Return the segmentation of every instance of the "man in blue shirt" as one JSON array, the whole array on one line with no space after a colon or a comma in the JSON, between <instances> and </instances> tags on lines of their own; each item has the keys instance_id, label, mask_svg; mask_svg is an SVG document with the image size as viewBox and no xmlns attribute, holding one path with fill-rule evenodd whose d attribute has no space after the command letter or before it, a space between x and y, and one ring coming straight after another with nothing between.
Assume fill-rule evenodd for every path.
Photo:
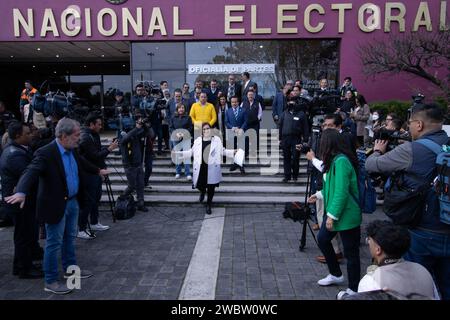
<instances>
[{"instance_id":1,"label":"man in blue shirt","mask_svg":"<svg viewBox=\"0 0 450 320\"><path fill-rule=\"evenodd\" d=\"M93 174L107 175L108 171L99 169L80 156L76 150L80 139L80 124L74 120L63 117L58 123L55 130L56 137L55 141L39 149L32 161L20 178L16 188L17 192L13 195L5 198L7 203L20 203L21 209L24 204L26 195L39 179L37 195L36 212L39 219L45 223L47 236L44 257L45 291L57 294L64 294L72 291L66 284L58 282L58 257L61 250L63 268L66 278L89 278L93 274L87 270L82 270L73 276L68 273L69 267L77 266L75 254L75 242L77 231L79 207L78 203L83 201L85 196L83 185L83 171Z\"/></svg>"}]
</instances>

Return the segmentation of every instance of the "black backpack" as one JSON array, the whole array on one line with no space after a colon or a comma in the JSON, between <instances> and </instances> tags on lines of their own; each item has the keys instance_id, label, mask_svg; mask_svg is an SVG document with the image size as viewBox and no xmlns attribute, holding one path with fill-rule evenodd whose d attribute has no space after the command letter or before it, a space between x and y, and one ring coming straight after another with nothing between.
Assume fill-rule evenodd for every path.
<instances>
[{"instance_id":1,"label":"black backpack","mask_svg":"<svg viewBox=\"0 0 450 320\"><path fill-rule=\"evenodd\" d=\"M114 209L114 214L117 220L124 220L132 218L135 215L136 211L136 201L135 201L133 196L132 195L126 196L122 195L118 197L116 201L116 205Z\"/></svg>"},{"instance_id":2,"label":"black backpack","mask_svg":"<svg viewBox=\"0 0 450 320\"><path fill-rule=\"evenodd\" d=\"M283 213L283 217L286 219L291 219L294 221L299 221L308 219L311 213L309 206L308 206L303 203L293 201L295 202L286 202L285 205L285 209Z\"/></svg>"}]
</instances>

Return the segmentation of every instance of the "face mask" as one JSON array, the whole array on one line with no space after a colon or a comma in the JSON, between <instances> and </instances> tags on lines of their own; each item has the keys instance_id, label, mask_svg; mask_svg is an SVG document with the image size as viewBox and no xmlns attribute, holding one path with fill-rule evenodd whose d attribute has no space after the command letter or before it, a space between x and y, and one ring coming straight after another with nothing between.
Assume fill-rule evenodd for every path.
<instances>
[{"instance_id":1,"label":"face mask","mask_svg":"<svg viewBox=\"0 0 450 320\"><path fill-rule=\"evenodd\" d=\"M379 119L379 115L377 114L373 114L372 119L375 121Z\"/></svg>"}]
</instances>

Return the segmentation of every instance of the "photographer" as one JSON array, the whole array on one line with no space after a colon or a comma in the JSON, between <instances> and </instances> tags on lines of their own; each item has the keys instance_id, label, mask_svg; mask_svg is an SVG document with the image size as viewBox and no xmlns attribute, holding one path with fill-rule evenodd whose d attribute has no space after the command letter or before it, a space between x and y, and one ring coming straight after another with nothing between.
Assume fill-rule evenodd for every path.
<instances>
[{"instance_id":1,"label":"photographer","mask_svg":"<svg viewBox=\"0 0 450 320\"><path fill-rule=\"evenodd\" d=\"M124 196L130 196L135 190L137 194L138 205L137 209L144 212L148 212L148 210L145 206L144 199L144 174L142 165L144 156L144 139L148 134L149 124L144 122L141 116L137 114L136 119L136 127L126 134L122 139L121 144L122 160L127 178L128 185L126 189L123 193Z\"/></svg>"},{"instance_id":2,"label":"photographer","mask_svg":"<svg viewBox=\"0 0 450 320\"><path fill-rule=\"evenodd\" d=\"M435 170L436 154L417 140L428 139L439 145L447 144L449 139L446 133L442 130L443 112L438 106L431 104L426 105L417 105L411 109L411 116L408 122L410 133L413 141L404 143L386 153L388 141L376 140L374 147L374 152L366 161L366 171L374 173L390 174L396 172L403 172L403 188L415 190L429 184L424 206L419 217L417 224L408 226L411 237L411 247L405 256L406 260L422 264L433 276L443 299L450 299L450 247L445 244L450 242L450 225L441 222L439 216L439 205L437 197L431 185L436 174Z\"/></svg>"},{"instance_id":3,"label":"photographer","mask_svg":"<svg viewBox=\"0 0 450 320\"><path fill-rule=\"evenodd\" d=\"M294 100L288 102L287 108L281 116L279 123L279 139L283 149L284 165L284 177L282 182L286 183L293 178L295 183L298 178L300 153L295 147L302 142L307 142L309 138L309 130L308 121L302 105L297 103L297 101L294 97ZM298 89L298 87L293 87Z\"/></svg>"},{"instance_id":4,"label":"photographer","mask_svg":"<svg viewBox=\"0 0 450 320\"><path fill-rule=\"evenodd\" d=\"M92 239L96 237L91 231L101 231L108 230L109 226L102 225L98 220L99 214L98 207L102 192L102 177L98 175L86 174L86 189L87 196L81 208L78 221L79 231L77 237L83 239ZM93 165L102 169L106 169L105 159L112 151L118 148L118 142L116 138L107 148L102 147L99 133L102 129L103 124L101 115L96 113L90 113L86 120L86 127L82 129L80 141L80 154ZM87 230L88 218L90 216L90 230Z\"/></svg>"}]
</instances>

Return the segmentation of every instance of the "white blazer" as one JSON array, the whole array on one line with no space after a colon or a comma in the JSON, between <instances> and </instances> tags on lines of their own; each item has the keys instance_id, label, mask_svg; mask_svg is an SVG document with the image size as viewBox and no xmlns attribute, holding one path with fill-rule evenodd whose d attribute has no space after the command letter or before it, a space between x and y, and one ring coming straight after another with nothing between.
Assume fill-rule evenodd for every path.
<instances>
[{"instance_id":1,"label":"white blazer","mask_svg":"<svg viewBox=\"0 0 450 320\"><path fill-rule=\"evenodd\" d=\"M234 157L234 150L226 149L223 147L221 139L219 137L213 136L211 140L211 144L209 156L208 167L208 171L207 184L216 184L221 182L222 176L221 169L221 165L223 154L228 157ZM201 165L202 161L202 137L198 137L195 141L191 149L186 151L181 151L182 157L185 159L189 158L194 157L193 166L193 183L194 189L197 185Z\"/></svg>"}]
</instances>

